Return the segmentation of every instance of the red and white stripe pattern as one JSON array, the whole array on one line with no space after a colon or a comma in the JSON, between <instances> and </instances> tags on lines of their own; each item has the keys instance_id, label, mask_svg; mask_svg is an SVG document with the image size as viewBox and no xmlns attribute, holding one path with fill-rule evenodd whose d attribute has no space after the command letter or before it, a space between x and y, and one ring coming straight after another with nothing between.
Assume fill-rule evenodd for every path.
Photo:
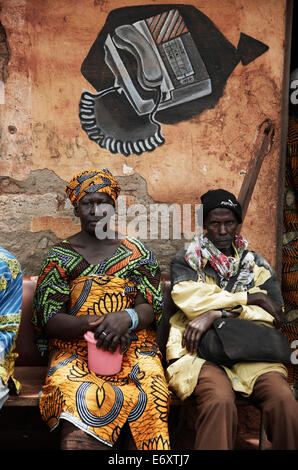
<instances>
[{"instance_id":1,"label":"red and white stripe pattern","mask_svg":"<svg viewBox=\"0 0 298 470\"><path fill-rule=\"evenodd\" d=\"M184 33L188 32L188 29L182 17L177 9L161 13L155 16L146 19L147 25L156 43L159 44L163 43L177 37Z\"/></svg>"}]
</instances>

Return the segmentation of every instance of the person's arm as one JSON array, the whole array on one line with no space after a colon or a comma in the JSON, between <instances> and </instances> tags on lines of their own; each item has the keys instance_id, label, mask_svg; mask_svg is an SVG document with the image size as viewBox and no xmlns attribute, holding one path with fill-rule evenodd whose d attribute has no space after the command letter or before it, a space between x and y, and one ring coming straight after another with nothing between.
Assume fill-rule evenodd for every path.
<instances>
[{"instance_id":1,"label":"person's arm","mask_svg":"<svg viewBox=\"0 0 298 470\"><path fill-rule=\"evenodd\" d=\"M267 295L261 292L255 293L248 293L247 298L247 305L255 305L260 307L271 315L275 320L275 327L279 327L284 320L284 314L282 306L278 304Z\"/></svg>"},{"instance_id":2,"label":"person's arm","mask_svg":"<svg viewBox=\"0 0 298 470\"><path fill-rule=\"evenodd\" d=\"M67 267L66 258L64 253L65 247L57 245L50 248L43 261L34 296L33 303L33 314L31 322L33 326L37 348L42 355L47 351L49 338L70 339L77 336L77 331L72 329L77 327L80 321L74 316L66 315L70 299L69 275Z\"/></svg>"},{"instance_id":3,"label":"person's arm","mask_svg":"<svg viewBox=\"0 0 298 470\"><path fill-rule=\"evenodd\" d=\"M247 299L247 306L258 306L270 314L274 319L275 326L279 327L284 320L284 311L283 307L284 303L279 283L275 273L267 261L259 254L255 254L255 258L256 264L254 270L255 284L255 288L248 292Z\"/></svg>"},{"instance_id":4,"label":"person's arm","mask_svg":"<svg viewBox=\"0 0 298 470\"><path fill-rule=\"evenodd\" d=\"M97 347L101 347L105 350L115 351L120 343L122 353L130 344L129 332L128 330L131 325L131 318L124 309L123 311L112 312L99 317L95 315L84 315L76 317L71 316L65 313L58 313L48 321L43 330L47 336L66 340L70 340L82 337L88 330L93 331L97 342ZM135 307L139 318L139 322L136 330L144 328L150 324L153 320L153 310L151 306L145 302L141 295L142 294L138 294Z\"/></svg>"},{"instance_id":5,"label":"person's arm","mask_svg":"<svg viewBox=\"0 0 298 470\"><path fill-rule=\"evenodd\" d=\"M57 338L66 340L70 340L81 337L89 330L91 329L91 325L98 324L99 319L103 320L103 317L99 317L95 315L72 316L62 312L58 313L50 319L48 321L44 327L44 333L50 338Z\"/></svg>"},{"instance_id":6,"label":"person's arm","mask_svg":"<svg viewBox=\"0 0 298 470\"><path fill-rule=\"evenodd\" d=\"M243 292L231 293L222 289L215 284L211 284L200 281L189 281L185 281L175 284L171 294L174 302L181 311L185 314L187 318L191 320L204 313L211 310L219 310L223 309L230 310L240 305L247 305L247 292Z\"/></svg>"},{"instance_id":7,"label":"person's arm","mask_svg":"<svg viewBox=\"0 0 298 470\"><path fill-rule=\"evenodd\" d=\"M129 330L131 323L131 316L124 310L122 311L112 312L99 317L95 315L85 315L74 317L64 313L58 313L47 322L43 330L47 336L67 340L75 339L83 336L88 330L93 331L97 342L97 347L101 347L105 350L115 351L119 343L123 352L130 345ZM134 309L136 310L139 320L136 330L145 328L154 320L153 310L152 306L148 304L139 292L136 297Z\"/></svg>"}]
</instances>

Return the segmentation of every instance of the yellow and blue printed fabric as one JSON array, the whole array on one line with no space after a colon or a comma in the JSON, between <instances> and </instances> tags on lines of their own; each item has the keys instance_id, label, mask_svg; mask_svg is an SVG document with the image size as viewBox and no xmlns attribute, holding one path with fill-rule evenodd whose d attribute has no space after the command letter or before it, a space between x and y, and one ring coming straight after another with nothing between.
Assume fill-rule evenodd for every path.
<instances>
[{"instance_id":1,"label":"yellow and blue printed fabric","mask_svg":"<svg viewBox=\"0 0 298 470\"><path fill-rule=\"evenodd\" d=\"M17 380L13 378L14 364L17 354L15 351L15 342L21 318L22 300L23 287L22 286L22 273L20 265L16 258L4 248L0 247L0 377L6 386L9 379L12 378L16 387L16 390L19 391L20 385Z\"/></svg>"}]
</instances>

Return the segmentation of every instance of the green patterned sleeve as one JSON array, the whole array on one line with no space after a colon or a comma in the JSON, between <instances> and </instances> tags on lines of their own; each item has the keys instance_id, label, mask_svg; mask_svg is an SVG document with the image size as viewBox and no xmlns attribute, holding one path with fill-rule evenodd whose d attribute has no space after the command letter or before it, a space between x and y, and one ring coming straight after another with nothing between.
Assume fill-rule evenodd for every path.
<instances>
[{"instance_id":1,"label":"green patterned sleeve","mask_svg":"<svg viewBox=\"0 0 298 470\"><path fill-rule=\"evenodd\" d=\"M138 252L138 256L134 255L134 259L131 263L129 269L129 277L150 305L152 305L154 312L156 325L158 324L161 318L164 305L161 281L161 274L158 262L154 255L153 251L150 249L143 243L138 240L135 240L136 245L136 249Z\"/></svg>"},{"instance_id":2,"label":"green patterned sleeve","mask_svg":"<svg viewBox=\"0 0 298 470\"><path fill-rule=\"evenodd\" d=\"M38 280L33 303L33 314L32 323L35 330L37 346L42 354L47 348L47 338L43 333L43 329L48 320L58 313L65 312L67 309L67 304L69 300L69 286L66 269L63 265L63 259L59 256L59 252L55 252L55 248L52 248L45 257Z\"/></svg>"}]
</instances>

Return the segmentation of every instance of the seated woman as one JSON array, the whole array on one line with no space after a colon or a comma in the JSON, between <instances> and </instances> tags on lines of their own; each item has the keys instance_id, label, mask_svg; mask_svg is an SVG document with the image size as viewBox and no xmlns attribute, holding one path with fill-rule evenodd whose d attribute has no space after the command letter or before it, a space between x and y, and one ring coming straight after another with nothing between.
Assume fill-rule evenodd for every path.
<instances>
[{"instance_id":1,"label":"seated woman","mask_svg":"<svg viewBox=\"0 0 298 470\"><path fill-rule=\"evenodd\" d=\"M168 409L169 393L162 366L154 329L161 316L163 304L158 263L153 254L143 243L133 237L105 237L98 233L98 227L104 218L99 213L104 205L115 205L120 189L116 180L108 170L88 170L74 176L67 186L66 191L81 222L81 231L51 248L45 258L38 281L34 301L33 323L37 333L37 343L41 352L50 351L49 367L45 385L40 398L40 407L42 418L52 430L63 420L61 449L108 449L115 445L124 423L128 422L137 450L169 449L168 422ZM88 369L87 344L83 335L89 330L93 331L99 347L114 352L119 345L123 354L122 370L117 374L112 376L99 376Z\"/></svg>"}]
</instances>

